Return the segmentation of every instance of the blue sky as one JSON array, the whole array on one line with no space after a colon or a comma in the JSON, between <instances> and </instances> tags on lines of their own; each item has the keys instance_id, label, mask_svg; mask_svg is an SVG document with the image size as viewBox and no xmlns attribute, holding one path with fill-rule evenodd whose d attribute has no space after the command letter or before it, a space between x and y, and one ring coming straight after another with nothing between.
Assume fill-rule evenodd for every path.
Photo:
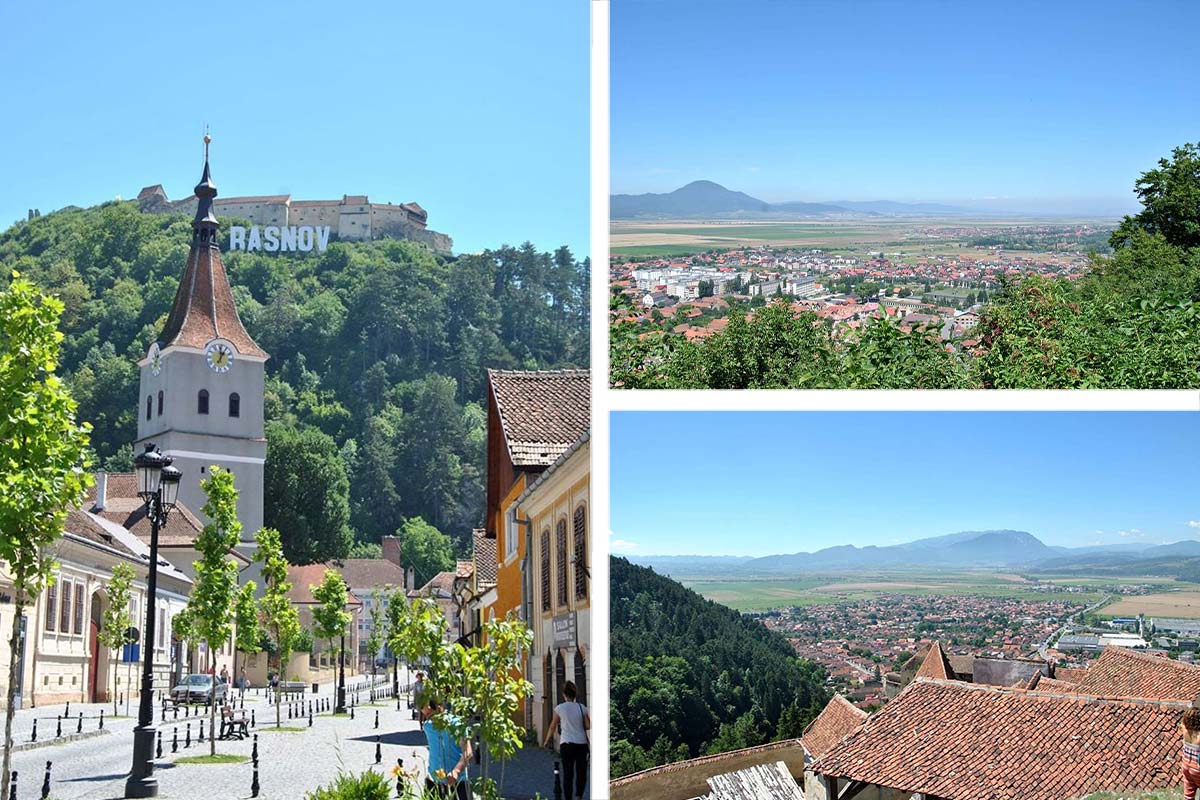
<instances>
[{"instance_id":1,"label":"blue sky","mask_svg":"<svg viewBox=\"0 0 1200 800\"><path fill-rule=\"evenodd\" d=\"M841 544L886 545L965 530L1012 529L1029 531L1050 545L1077 546L1139 541L1158 543L1200 538L1200 414L1193 412L614 412L611 417L611 545L614 553L649 555L763 555L808 551Z\"/></svg>"},{"instance_id":2,"label":"blue sky","mask_svg":"<svg viewBox=\"0 0 1200 800\"><path fill-rule=\"evenodd\" d=\"M588 244L588 128L589 4L552 0L433 2L295 3L202 3L4 3L0 15L4 44L0 49L0 91L7 111L0 137L0 230L25 215L28 208L53 209L133 196L145 185L162 183L172 199L191 193L201 171L203 122L212 126L213 177L222 196L287 193L304 200L367 194L375 201L418 202L429 212L429 227L452 235L458 253L529 240L544 250L566 244L582 257Z\"/></svg>"},{"instance_id":3,"label":"blue sky","mask_svg":"<svg viewBox=\"0 0 1200 800\"><path fill-rule=\"evenodd\" d=\"M766 200L915 200L968 203L974 208L1103 213L1137 208L1131 189L1137 176L1183 143L1200 139L1200 81L1196 81L1195 34L1200 27L1200 3L1184 0L961 3L902 0L811 1L617 0L612 6L611 159L613 192L668 191L694 179L710 179Z\"/></svg>"}]
</instances>

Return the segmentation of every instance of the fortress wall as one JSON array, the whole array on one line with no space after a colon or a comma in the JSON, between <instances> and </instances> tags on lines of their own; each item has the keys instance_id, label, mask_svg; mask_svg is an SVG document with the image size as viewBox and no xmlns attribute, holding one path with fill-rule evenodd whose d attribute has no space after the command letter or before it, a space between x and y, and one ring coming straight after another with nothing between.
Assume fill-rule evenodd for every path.
<instances>
[{"instance_id":1,"label":"fortress wall","mask_svg":"<svg viewBox=\"0 0 1200 800\"><path fill-rule=\"evenodd\" d=\"M293 201L290 206L288 225L296 225L327 226L334 230L338 229L338 201Z\"/></svg>"},{"instance_id":2,"label":"fortress wall","mask_svg":"<svg viewBox=\"0 0 1200 800\"><path fill-rule=\"evenodd\" d=\"M258 225L285 225L289 224L288 202L243 201L239 198L230 198L223 201L219 198L214 201L215 212L220 216L246 219Z\"/></svg>"}]
</instances>

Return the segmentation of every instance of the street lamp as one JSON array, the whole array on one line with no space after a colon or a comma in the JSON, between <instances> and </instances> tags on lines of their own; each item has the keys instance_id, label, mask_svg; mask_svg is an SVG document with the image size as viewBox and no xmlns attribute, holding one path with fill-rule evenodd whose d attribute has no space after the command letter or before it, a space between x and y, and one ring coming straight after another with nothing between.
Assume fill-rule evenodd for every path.
<instances>
[{"instance_id":1,"label":"street lamp","mask_svg":"<svg viewBox=\"0 0 1200 800\"><path fill-rule=\"evenodd\" d=\"M338 679L337 700L337 706L334 713L345 713L346 709L346 698L344 669L345 663L345 634L343 630L340 640L339 675Z\"/></svg>"},{"instance_id":2,"label":"street lamp","mask_svg":"<svg viewBox=\"0 0 1200 800\"><path fill-rule=\"evenodd\" d=\"M153 722L153 647L155 640L157 569L158 565L158 533L177 502L181 472L171 465L172 459L161 454L154 444L147 442L144 452L134 458L138 494L145 504L146 513L151 525L150 560L147 585L146 620L143 632L143 667L138 724L134 731L133 763L125 788L125 798L145 798L158 796L158 784L153 775L154 763L155 728Z\"/></svg>"}]
</instances>

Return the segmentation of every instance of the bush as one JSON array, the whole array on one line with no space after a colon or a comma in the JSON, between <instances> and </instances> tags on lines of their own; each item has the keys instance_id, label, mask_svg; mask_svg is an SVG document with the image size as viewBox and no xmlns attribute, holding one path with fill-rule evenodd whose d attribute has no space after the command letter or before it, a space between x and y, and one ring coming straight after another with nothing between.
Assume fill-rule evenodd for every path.
<instances>
[{"instance_id":1,"label":"bush","mask_svg":"<svg viewBox=\"0 0 1200 800\"><path fill-rule=\"evenodd\" d=\"M382 774L371 770L357 775L343 773L339 774L334 783L327 787L322 787L306 795L306 800L390 800L392 793L392 787L388 779Z\"/></svg>"}]
</instances>

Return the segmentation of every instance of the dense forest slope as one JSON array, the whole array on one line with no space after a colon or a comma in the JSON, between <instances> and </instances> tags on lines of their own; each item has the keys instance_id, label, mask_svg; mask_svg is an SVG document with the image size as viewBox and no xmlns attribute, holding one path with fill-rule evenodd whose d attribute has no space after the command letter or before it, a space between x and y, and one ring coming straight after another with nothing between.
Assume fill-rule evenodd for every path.
<instances>
[{"instance_id":1,"label":"dense forest slope","mask_svg":"<svg viewBox=\"0 0 1200 800\"><path fill-rule=\"evenodd\" d=\"M350 538L367 543L397 531L403 520L421 517L464 545L482 518L486 369L583 367L588 365L587 260L580 262L565 248L545 254L526 244L447 260L412 242L333 242L325 253L224 253L242 320L253 337L270 355L265 403L268 426L267 523L272 524L272 507L295 506L291 497L271 496L286 489L287 481L272 481L272 463L292 473L319 476L323 483L302 488L314 501L310 529L333 532L313 550L290 549L296 560L321 559L344 550ZM87 209L69 209L20 223L0 235L0 287L15 270L64 299L64 371L84 418L92 423L97 461L111 469L129 469L136 426L138 371L136 364L159 332L174 296L191 239L187 217L142 214L132 202L114 202Z\"/></svg>"},{"instance_id":2,"label":"dense forest slope","mask_svg":"<svg viewBox=\"0 0 1200 800\"><path fill-rule=\"evenodd\" d=\"M611 773L615 777L668 762L760 744L780 738L797 737L828 700L822 668L795 657L792 648L782 636L724 606L709 601L668 578L619 558L611 559Z\"/></svg>"}]
</instances>

